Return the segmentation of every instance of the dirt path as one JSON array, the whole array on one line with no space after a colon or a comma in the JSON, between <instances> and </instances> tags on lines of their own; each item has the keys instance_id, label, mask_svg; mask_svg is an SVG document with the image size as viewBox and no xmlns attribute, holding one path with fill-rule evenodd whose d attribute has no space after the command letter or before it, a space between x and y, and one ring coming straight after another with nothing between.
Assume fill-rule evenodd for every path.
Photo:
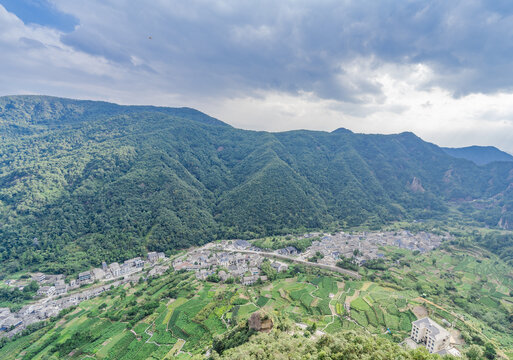
<instances>
[{"instance_id":1,"label":"dirt path","mask_svg":"<svg viewBox=\"0 0 513 360\"><path fill-rule=\"evenodd\" d=\"M148 330L149 328L154 326L155 325L154 321L152 324L148 326L149 327L145 329L145 333L151 337L147 339L145 343L150 343L155 345L159 347L162 346L154 341L150 341L153 336L154 333L152 332L148 332Z\"/></svg>"},{"instance_id":2,"label":"dirt path","mask_svg":"<svg viewBox=\"0 0 513 360\"><path fill-rule=\"evenodd\" d=\"M343 287L338 287L338 291L330 301L329 304L330 309L332 313L332 316L338 316L338 314L335 307L332 303L332 301L335 301L335 303L339 301L341 297L344 292Z\"/></svg>"},{"instance_id":3,"label":"dirt path","mask_svg":"<svg viewBox=\"0 0 513 360\"><path fill-rule=\"evenodd\" d=\"M329 302L329 307L331 311L332 315L332 320L322 329L323 331L327 329L329 325L333 324L335 320L336 317L339 317L339 315L336 311L336 307L334 306L332 302L335 301L335 303L340 300L341 297L344 292L343 288L344 288L343 284L342 282L342 286L338 286L338 291Z\"/></svg>"}]
</instances>

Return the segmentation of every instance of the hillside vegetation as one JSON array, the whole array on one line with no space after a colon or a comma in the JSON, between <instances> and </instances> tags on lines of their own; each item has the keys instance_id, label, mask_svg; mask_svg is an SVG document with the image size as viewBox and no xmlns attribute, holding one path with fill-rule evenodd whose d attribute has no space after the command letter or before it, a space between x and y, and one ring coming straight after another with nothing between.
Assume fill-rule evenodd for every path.
<instances>
[{"instance_id":1,"label":"hillside vegetation","mask_svg":"<svg viewBox=\"0 0 513 360\"><path fill-rule=\"evenodd\" d=\"M388 136L355 134L343 129L332 132L296 131L277 133L246 131L234 128L195 110L137 106L129 107L100 102L81 101L35 96L0 97L0 257L4 271L10 272L29 267L43 271L71 273L105 261L117 261L143 254L148 250L168 251L220 238L251 238L311 229L361 225L378 226L391 220L432 218L445 215L455 201L459 210L489 226L513 227L513 163L495 163L480 167L469 161L449 156L440 148L409 133Z\"/></svg>"},{"instance_id":2,"label":"hillside vegetation","mask_svg":"<svg viewBox=\"0 0 513 360\"><path fill-rule=\"evenodd\" d=\"M24 359L83 359L87 358L120 360L167 359L204 359L209 352L214 359L275 359L282 354L289 359L441 359L435 355L429 355L425 348L413 352L404 350L398 346L411 333L411 322L427 315L442 325L445 319L454 324L455 335L459 342L458 348L470 359L483 359L482 354L488 352L487 359L502 357L513 358L513 332L511 321L513 306L511 268L494 255L475 247L462 247L446 244L443 249L416 255L408 250L388 248L383 271L360 267L364 279L357 281L318 269L292 265L273 280L245 287L238 283L221 283L198 281L192 272L170 270L162 276L115 287L99 296L62 311L59 316L29 326L21 336L0 339L0 358L5 360ZM248 328L247 320L256 311L273 319L273 332L260 335Z\"/></svg>"},{"instance_id":3,"label":"hillside vegetation","mask_svg":"<svg viewBox=\"0 0 513 360\"><path fill-rule=\"evenodd\" d=\"M497 161L513 161L513 156L496 148L492 146L468 146L470 147L456 148L443 148L444 151L450 155L458 158L462 158L470 160L479 165L485 165Z\"/></svg>"}]
</instances>

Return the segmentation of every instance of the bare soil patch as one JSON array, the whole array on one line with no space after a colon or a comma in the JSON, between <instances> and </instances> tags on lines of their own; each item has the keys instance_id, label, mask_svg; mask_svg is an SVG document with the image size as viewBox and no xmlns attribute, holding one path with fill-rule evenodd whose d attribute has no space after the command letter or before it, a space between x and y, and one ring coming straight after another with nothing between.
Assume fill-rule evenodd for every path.
<instances>
[{"instance_id":1,"label":"bare soil patch","mask_svg":"<svg viewBox=\"0 0 513 360\"><path fill-rule=\"evenodd\" d=\"M461 345L465 344L465 342L461 335L461 333L459 330L455 329L449 329L449 331L451 335L450 343L453 344L457 345Z\"/></svg>"},{"instance_id":2,"label":"bare soil patch","mask_svg":"<svg viewBox=\"0 0 513 360\"><path fill-rule=\"evenodd\" d=\"M416 319L420 319L428 316L428 312L426 308L424 306L418 305L419 306L415 306L412 310L415 315L418 318Z\"/></svg>"}]
</instances>

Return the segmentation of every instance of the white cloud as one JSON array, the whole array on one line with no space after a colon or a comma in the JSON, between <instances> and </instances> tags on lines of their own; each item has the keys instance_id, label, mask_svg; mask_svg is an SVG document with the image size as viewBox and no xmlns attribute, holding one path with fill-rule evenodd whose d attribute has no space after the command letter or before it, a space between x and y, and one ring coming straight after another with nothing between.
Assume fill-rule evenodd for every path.
<instances>
[{"instance_id":1,"label":"white cloud","mask_svg":"<svg viewBox=\"0 0 513 360\"><path fill-rule=\"evenodd\" d=\"M422 64L403 66L389 64L373 70L366 75L380 83L384 96L384 101L371 101L358 105L331 100L320 99L311 93L302 93L296 96L285 93L271 92L261 92L255 97L246 97L227 99L219 103L207 105L206 110L216 116L240 127L257 130L280 131L294 129L333 130L339 127L345 127L356 132L373 133L396 133L406 131L412 131L426 140L445 146L495 145L513 154L513 107L513 93L481 94L472 94L455 99L449 91L436 87L424 89L424 84L429 83L434 73L428 66Z\"/></svg>"},{"instance_id":2,"label":"white cloud","mask_svg":"<svg viewBox=\"0 0 513 360\"><path fill-rule=\"evenodd\" d=\"M468 4L462 2L450 6L445 3L401 5L401 2L372 6L364 1L352 2L263 1L257 6L251 2L229 1L195 1L53 0L57 8L76 17L80 23L70 34L43 26L27 25L0 5L0 94L34 93L112 101L124 104L146 104L195 107L235 126L250 129L277 131L302 128L329 131L343 126L358 132L387 133L412 131L429 141L451 146L478 144L499 146L513 153L513 116L510 71L512 55L502 44L512 36L513 17L496 9L489 9L479 1Z\"/></svg>"}]
</instances>

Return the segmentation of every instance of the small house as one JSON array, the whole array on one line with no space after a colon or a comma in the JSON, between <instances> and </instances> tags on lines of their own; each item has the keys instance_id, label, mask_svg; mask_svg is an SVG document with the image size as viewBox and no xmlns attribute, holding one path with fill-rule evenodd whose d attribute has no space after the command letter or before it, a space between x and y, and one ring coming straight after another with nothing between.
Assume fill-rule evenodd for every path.
<instances>
[{"instance_id":1,"label":"small house","mask_svg":"<svg viewBox=\"0 0 513 360\"><path fill-rule=\"evenodd\" d=\"M93 276L95 280L103 280L101 279L105 278L105 273L102 269L98 268L94 268L93 270L92 268L92 276Z\"/></svg>"},{"instance_id":2,"label":"small house","mask_svg":"<svg viewBox=\"0 0 513 360\"><path fill-rule=\"evenodd\" d=\"M251 245L248 241L244 240L236 240L234 244L235 248L240 249L246 249L250 247Z\"/></svg>"},{"instance_id":3,"label":"small house","mask_svg":"<svg viewBox=\"0 0 513 360\"><path fill-rule=\"evenodd\" d=\"M144 266L144 261L141 259L139 258L135 260L135 267L138 268L143 268Z\"/></svg>"},{"instance_id":4,"label":"small house","mask_svg":"<svg viewBox=\"0 0 513 360\"><path fill-rule=\"evenodd\" d=\"M80 282L88 281L91 280L92 276L90 271L85 271L80 273L78 278Z\"/></svg>"},{"instance_id":5,"label":"small house","mask_svg":"<svg viewBox=\"0 0 513 360\"><path fill-rule=\"evenodd\" d=\"M50 296L54 294L55 292L55 287L53 286L42 286L44 287L40 287L37 292L37 295L44 296Z\"/></svg>"},{"instance_id":6,"label":"small house","mask_svg":"<svg viewBox=\"0 0 513 360\"><path fill-rule=\"evenodd\" d=\"M158 260L159 256L157 253L158 252L149 252L147 256L148 261L152 262L156 262Z\"/></svg>"},{"instance_id":7,"label":"small house","mask_svg":"<svg viewBox=\"0 0 513 360\"><path fill-rule=\"evenodd\" d=\"M255 283L258 279L258 276L246 276L242 278L242 284L248 286L246 285L251 285Z\"/></svg>"},{"instance_id":8,"label":"small house","mask_svg":"<svg viewBox=\"0 0 513 360\"><path fill-rule=\"evenodd\" d=\"M31 279L32 277L32 280L40 283L44 281L46 279L46 275L44 273L38 272L33 274L32 273Z\"/></svg>"},{"instance_id":9,"label":"small house","mask_svg":"<svg viewBox=\"0 0 513 360\"><path fill-rule=\"evenodd\" d=\"M61 295L66 293L67 291L67 285L58 285L56 286L55 287L55 295Z\"/></svg>"},{"instance_id":10,"label":"small house","mask_svg":"<svg viewBox=\"0 0 513 360\"><path fill-rule=\"evenodd\" d=\"M0 322L0 331L8 331L12 328L16 327L22 324L23 323L22 319L15 317L11 316Z\"/></svg>"}]
</instances>

